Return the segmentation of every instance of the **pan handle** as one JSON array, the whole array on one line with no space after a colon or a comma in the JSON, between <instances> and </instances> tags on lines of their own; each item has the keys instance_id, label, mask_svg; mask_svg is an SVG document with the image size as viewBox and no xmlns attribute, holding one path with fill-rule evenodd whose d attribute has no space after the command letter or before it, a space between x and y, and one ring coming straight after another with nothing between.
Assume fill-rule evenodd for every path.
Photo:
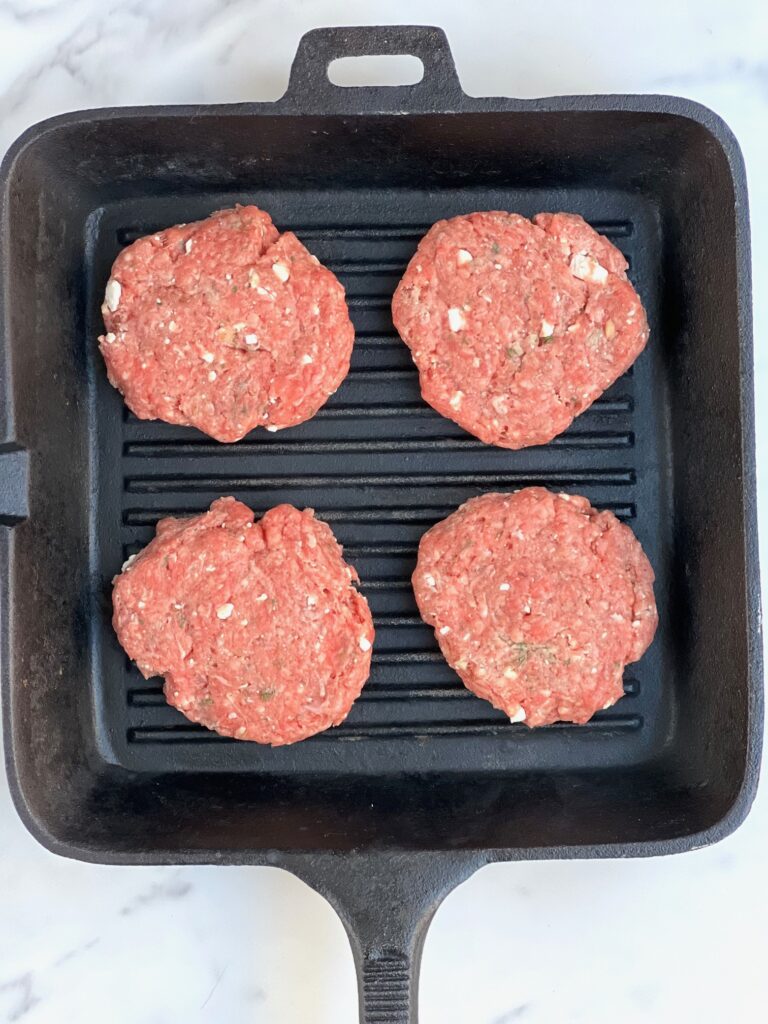
<instances>
[{"instance_id":1,"label":"pan handle","mask_svg":"<svg viewBox=\"0 0 768 1024\"><path fill-rule=\"evenodd\" d=\"M443 29L426 26L361 26L322 28L311 30L302 36L292 66L287 90L279 103L301 113L367 113L409 111L449 111L464 98L447 38ZM417 84L404 86L346 87L334 85L328 77L328 67L333 60L341 56L412 55L420 59L424 68L423 78Z\"/></svg>"},{"instance_id":2,"label":"pan handle","mask_svg":"<svg viewBox=\"0 0 768 1024\"><path fill-rule=\"evenodd\" d=\"M486 861L471 853L429 854L357 853L348 858L341 855L306 855L284 865L322 895L334 906L347 930L356 966L361 1024L418 1024L418 986L421 955L428 927L442 899Z\"/></svg>"}]
</instances>

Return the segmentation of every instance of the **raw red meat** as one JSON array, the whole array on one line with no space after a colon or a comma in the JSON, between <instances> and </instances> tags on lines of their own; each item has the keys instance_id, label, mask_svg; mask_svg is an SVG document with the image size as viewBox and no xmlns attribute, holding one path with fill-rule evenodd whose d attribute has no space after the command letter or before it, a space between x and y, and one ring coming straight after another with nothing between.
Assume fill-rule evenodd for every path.
<instances>
[{"instance_id":1,"label":"raw red meat","mask_svg":"<svg viewBox=\"0 0 768 1024\"><path fill-rule=\"evenodd\" d=\"M594 510L586 499L532 487L510 494L487 494L469 501L422 536L413 586L423 620L434 626L442 652L468 688L517 721L536 726L563 720L584 723L598 710L609 707L623 695L622 674L626 664L639 660L653 639L658 620L653 593L654 572L633 532L610 512Z\"/></svg>"},{"instance_id":2,"label":"raw red meat","mask_svg":"<svg viewBox=\"0 0 768 1024\"><path fill-rule=\"evenodd\" d=\"M110 379L137 417L194 426L222 442L236 441L258 425L275 431L310 419L338 387L348 372L354 337L341 283L289 232L280 235L267 214L253 206L235 207L196 223L172 227L136 241L120 253L113 266L102 309L107 333L98 338Z\"/></svg>"},{"instance_id":3,"label":"raw red meat","mask_svg":"<svg viewBox=\"0 0 768 1024\"><path fill-rule=\"evenodd\" d=\"M165 676L165 698L192 720L224 735L278 746L298 741L342 722L369 676L374 630L367 602L354 586L358 575L345 561L329 526L315 519L312 511L280 504L254 523L254 512L233 498L220 498L204 514L188 519L164 519L158 524L156 537L143 551L128 562L113 583L113 624L122 646L146 677Z\"/></svg>"},{"instance_id":4,"label":"raw red meat","mask_svg":"<svg viewBox=\"0 0 768 1024\"><path fill-rule=\"evenodd\" d=\"M479 212L436 223L421 241L395 293L392 306L393 321L419 368L422 395L436 410L487 443L515 449L545 443L561 432L632 364L648 341L648 325L640 299L625 274L627 264L621 252L575 214L539 214L531 220L506 212Z\"/></svg>"}]
</instances>

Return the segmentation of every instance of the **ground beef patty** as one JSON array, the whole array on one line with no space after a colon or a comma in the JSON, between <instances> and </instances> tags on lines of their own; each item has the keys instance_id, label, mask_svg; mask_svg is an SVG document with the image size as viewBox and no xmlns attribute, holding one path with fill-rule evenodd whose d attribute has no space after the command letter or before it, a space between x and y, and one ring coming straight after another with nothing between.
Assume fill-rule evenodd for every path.
<instances>
[{"instance_id":1,"label":"ground beef patty","mask_svg":"<svg viewBox=\"0 0 768 1024\"><path fill-rule=\"evenodd\" d=\"M627 264L622 254L576 214L539 214L532 220L505 212L480 212L436 223L423 238L395 293L392 306L394 324L411 351L419 370L422 395L431 406L485 442L514 449L548 442L562 431L632 364L647 343L648 325L640 300L625 274Z\"/></svg>"},{"instance_id":2,"label":"ground beef patty","mask_svg":"<svg viewBox=\"0 0 768 1024\"><path fill-rule=\"evenodd\" d=\"M292 743L343 722L369 675L374 630L368 604L355 588L356 573L345 561L329 526L314 519L312 511L281 505L270 510L255 524L253 511L233 498L220 498L204 514L193 518L161 520L154 541L127 563L113 585L113 624L121 644L145 676L165 676L165 698L192 720L225 735L277 746Z\"/></svg>"},{"instance_id":3,"label":"ground beef patty","mask_svg":"<svg viewBox=\"0 0 768 1024\"><path fill-rule=\"evenodd\" d=\"M434 626L442 652L468 688L509 715L511 721L536 726L563 720L584 723L598 710L609 707L623 695L622 674L625 665L640 658L652 640L658 622L653 593L654 572L633 533L610 512L596 512L583 497L556 494L534 486L511 494L488 494L471 500L422 536L413 584L422 618Z\"/></svg>"},{"instance_id":4,"label":"ground beef patty","mask_svg":"<svg viewBox=\"0 0 768 1024\"><path fill-rule=\"evenodd\" d=\"M113 266L102 308L106 331L99 339L111 383L121 391L129 407L138 417L194 426L222 442L234 442L259 425L275 431L310 419L338 387L348 372L354 337L341 283L289 232L280 235L268 215L256 207L235 207L196 223L176 226L136 241L120 253Z\"/></svg>"}]
</instances>

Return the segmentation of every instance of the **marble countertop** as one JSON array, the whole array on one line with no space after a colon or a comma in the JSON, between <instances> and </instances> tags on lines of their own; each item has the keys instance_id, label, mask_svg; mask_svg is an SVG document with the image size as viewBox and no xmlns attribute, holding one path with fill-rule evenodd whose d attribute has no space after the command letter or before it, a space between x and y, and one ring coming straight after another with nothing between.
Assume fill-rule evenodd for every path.
<instances>
[{"instance_id":1,"label":"marble countertop","mask_svg":"<svg viewBox=\"0 0 768 1024\"><path fill-rule=\"evenodd\" d=\"M768 350L763 343L768 325L768 15L758 2L642 3L468 3L328 0L140 0L0 0L0 152L29 124L64 110L105 105L275 99L282 93L298 39L306 29L326 24L411 22L442 25L448 32L464 87L470 94L543 95L586 92L664 92L688 96L712 107L726 119L741 142L747 164L753 225L758 452L768 452ZM768 794L764 787L745 826L720 845L680 857L641 861L526 863L486 867L447 899L431 927L424 955L421 990L422 1024L668 1024L758 1020L768 1000L765 950L768 946ZM275 869L101 867L60 860L40 848L17 820L3 779L0 783L0 1023L161 1024L228 1021L232 1024L342 1024L357 1021L354 968L343 928L328 904L294 878Z\"/></svg>"}]
</instances>

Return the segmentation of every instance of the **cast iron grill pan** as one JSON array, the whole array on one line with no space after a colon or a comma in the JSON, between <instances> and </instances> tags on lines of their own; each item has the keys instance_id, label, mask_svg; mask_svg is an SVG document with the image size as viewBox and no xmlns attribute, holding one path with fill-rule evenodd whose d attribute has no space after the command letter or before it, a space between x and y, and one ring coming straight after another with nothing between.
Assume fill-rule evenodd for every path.
<instances>
[{"instance_id":1,"label":"cast iron grill pan","mask_svg":"<svg viewBox=\"0 0 768 1024\"><path fill-rule=\"evenodd\" d=\"M65 115L31 129L11 148L0 174L0 323L3 339L0 385L0 646L6 762L16 805L29 829L51 850L97 862L271 864L293 871L332 901L347 927L359 975L361 1019L369 1024L414 1023L419 955L430 917L449 889L488 861L540 857L649 855L689 849L723 837L746 816L757 782L762 702L754 475L748 226L743 164L731 133L709 110L671 97L568 97L542 100L474 99L462 93L444 33L430 28L319 29L302 38L286 95L279 103L96 111ZM359 572L377 628L371 679L344 725L296 745L275 749L224 739L186 721L128 661L111 630L111 581L125 559L148 542L162 516L197 514L228 493L260 513L280 502L313 507L329 523ZM390 296L421 235L438 218L484 209L577 211L622 249L650 319L651 341L633 368L550 445L513 452L485 446L422 402L415 368L389 317ZM274 435L258 431L235 445L221 445L192 430L134 418L108 383L95 340L102 327L99 306L111 263L124 245L163 226L198 219L236 202L260 205L338 274L346 287L357 336L350 375L313 421ZM632 526L654 566L661 627L649 652L625 674L625 698L585 726L517 727L465 689L440 656L432 631L419 620L409 581L422 532L473 495L537 484L585 496ZM325 73L333 57L374 53L415 53L425 66L424 81L410 87L341 89Z\"/></svg>"},{"instance_id":2,"label":"cast iron grill pan","mask_svg":"<svg viewBox=\"0 0 768 1024\"><path fill-rule=\"evenodd\" d=\"M487 446L432 410L420 397L417 369L390 321L391 296L417 243L434 220L475 209L513 209L529 215L552 206L555 197L508 191L438 195L425 216L423 197L402 198L394 223L386 195L334 196L332 224L313 196L279 193L219 197L217 203L250 202L269 210L281 230L291 229L344 282L357 335L351 370L343 385L312 421L274 435L255 430L244 442L223 446L193 430L135 418L107 383L98 351L90 349L99 430L99 476L102 493L121 495L110 520L100 516L98 564L106 581L154 535L154 526L162 516L200 513L220 494L232 494L260 513L281 502L313 507L332 528L361 577L361 589L371 604L377 632L371 679L344 725L293 747L274 750L225 738L191 723L164 702L160 680L146 682L117 646L105 612L101 658L103 734L114 738L113 756L135 770L232 770L268 772L312 770L317 744L334 746L332 765L357 770L363 743L376 746L368 755L375 771L420 770L439 759L446 768L458 757L463 767L482 769L491 755L515 766L519 741L531 748L526 757L546 765L553 745L548 733L569 733L574 765L589 766L605 752L589 733L612 737L626 747L621 758L645 757L660 713L660 691L653 683L662 647L626 673L626 699L582 728L564 723L535 733L510 725L505 716L467 691L440 654L432 629L419 618L410 583L420 535L470 497L491 490L507 491L535 484L586 495L596 507L610 509L637 531L655 566L660 562L655 531L642 529L661 520L662 495L653 472L654 445L640 425L658 423L662 405L653 348L563 435L547 446L515 453ZM91 251L90 337L98 334L103 286L119 247L177 220L191 220L211 212L210 197L117 209L100 218ZM623 250L650 315L652 330L657 326L654 267L658 262L658 229L644 212L600 197L572 196L569 203ZM436 739L425 760L417 739ZM462 740L483 737L468 753Z\"/></svg>"}]
</instances>

